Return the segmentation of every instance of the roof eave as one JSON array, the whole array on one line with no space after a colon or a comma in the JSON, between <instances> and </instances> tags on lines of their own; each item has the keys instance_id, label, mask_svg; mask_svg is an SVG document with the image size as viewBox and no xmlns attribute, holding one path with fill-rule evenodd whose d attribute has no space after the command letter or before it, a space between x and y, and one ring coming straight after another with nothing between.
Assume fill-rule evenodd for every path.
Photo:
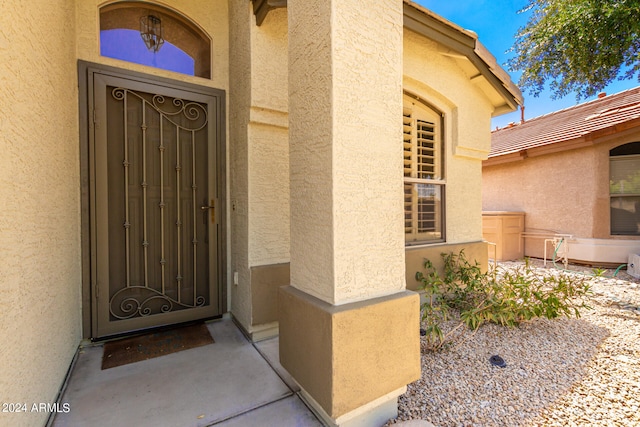
<instances>
[{"instance_id":1,"label":"roof eave","mask_svg":"<svg viewBox=\"0 0 640 427\"><path fill-rule=\"evenodd\" d=\"M287 7L287 0L251 0L253 3L253 8L254 14L256 18L256 25L260 26L263 22L267 15L269 11L278 8Z\"/></svg>"},{"instance_id":2,"label":"roof eave","mask_svg":"<svg viewBox=\"0 0 640 427\"><path fill-rule=\"evenodd\" d=\"M511 80L508 74L498 65L496 60L483 45L479 42L475 33L464 29L421 6L409 0L403 0L404 27L433 40L448 48L465 56L477 69L480 74L500 96L504 100L503 104L495 106L493 117L516 110L519 105L523 105L523 100L521 92ZM256 24L261 25L269 11L276 8L286 7L288 0L251 0L256 18Z\"/></svg>"},{"instance_id":3,"label":"roof eave","mask_svg":"<svg viewBox=\"0 0 640 427\"><path fill-rule=\"evenodd\" d=\"M524 103L521 91L511 80L510 76L499 66L494 56L479 42L476 34L459 26L408 0L404 0L404 27L437 42L447 48L464 56L472 63L479 73L503 99L504 103L495 107L494 116L514 111L518 106Z\"/></svg>"}]
</instances>

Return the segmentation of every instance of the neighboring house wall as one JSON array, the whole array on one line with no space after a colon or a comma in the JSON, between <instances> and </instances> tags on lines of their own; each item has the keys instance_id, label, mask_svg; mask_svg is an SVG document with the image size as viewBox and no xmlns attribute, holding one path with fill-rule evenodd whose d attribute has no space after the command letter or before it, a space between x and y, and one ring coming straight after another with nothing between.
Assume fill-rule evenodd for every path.
<instances>
[{"instance_id":1,"label":"neighboring house wall","mask_svg":"<svg viewBox=\"0 0 640 427\"><path fill-rule=\"evenodd\" d=\"M546 152L533 150L529 157L517 161L487 165L483 168L483 211L519 211L525 213L525 255L542 258L544 254L544 239L558 233L571 235L578 238L597 239L634 240L638 238L627 236L611 236L610 231L609 165L609 152L613 147L640 140L640 132L622 132L605 139L596 140L579 148L560 152L560 143ZM547 257L551 257L553 249L547 246Z\"/></svg>"},{"instance_id":2,"label":"neighboring house wall","mask_svg":"<svg viewBox=\"0 0 640 427\"><path fill-rule=\"evenodd\" d=\"M49 414L45 412L30 412L32 403L54 403L81 337L80 283L81 279L80 222L80 192L76 58L76 41L74 35L75 2L71 0L36 0L29 2L3 2L0 18L0 138L0 197L2 204L0 229L0 403L27 403L27 413L0 413L0 424L8 426L35 426L44 424Z\"/></svg>"},{"instance_id":3,"label":"neighboring house wall","mask_svg":"<svg viewBox=\"0 0 640 427\"><path fill-rule=\"evenodd\" d=\"M521 211L526 213L526 227L528 231L547 231L579 235L585 237L592 237L593 215L598 194L597 184L599 171L595 167L596 158L599 153L607 157L609 152L604 153L598 148L590 147L537 157L529 158L519 162L507 163L485 168L483 172L483 210L496 211Z\"/></svg>"}]
</instances>

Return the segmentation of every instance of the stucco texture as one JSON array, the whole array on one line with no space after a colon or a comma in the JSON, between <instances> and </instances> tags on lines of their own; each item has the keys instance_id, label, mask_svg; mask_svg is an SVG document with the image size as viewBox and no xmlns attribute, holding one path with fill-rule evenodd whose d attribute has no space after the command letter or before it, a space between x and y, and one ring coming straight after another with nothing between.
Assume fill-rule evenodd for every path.
<instances>
[{"instance_id":1,"label":"stucco texture","mask_svg":"<svg viewBox=\"0 0 640 427\"><path fill-rule=\"evenodd\" d=\"M361 0L305 2L289 1L289 60L291 207L291 285L332 304L340 304L392 293L404 288L404 238L401 221L402 211L402 151L401 142L402 73L402 4L394 1L366 2Z\"/></svg>"},{"instance_id":2,"label":"stucco texture","mask_svg":"<svg viewBox=\"0 0 640 427\"><path fill-rule=\"evenodd\" d=\"M233 29L230 48L233 54L230 59L230 74L234 76L230 83L230 180L231 202L230 220L231 224L231 272L238 272L238 284L231 287L231 310L234 316L249 333L253 332L254 325L263 315L254 320L254 309L266 301L252 300L256 291L251 272L253 267L289 262L289 177L287 49L287 9L273 10L260 27L256 26L250 2L232 2L230 6L230 22Z\"/></svg>"},{"instance_id":3,"label":"stucco texture","mask_svg":"<svg viewBox=\"0 0 640 427\"><path fill-rule=\"evenodd\" d=\"M251 25L251 90L250 121L248 129L249 139L249 156L246 171L249 175L249 266L276 264L289 261L289 208L290 204L289 183L288 94L288 66L287 8L271 11L261 26Z\"/></svg>"},{"instance_id":4,"label":"stucco texture","mask_svg":"<svg viewBox=\"0 0 640 427\"><path fill-rule=\"evenodd\" d=\"M250 33L253 22L249 2L229 2L229 22L233 30L230 34L230 50L234 54L230 57L229 70L234 77L230 80L229 101L229 164L230 206L230 250L231 274L237 273L239 284L230 284L230 309L234 316L245 329L249 330L252 324L249 255L249 224L248 211L249 179L248 165L249 153L248 125L250 116L251 94L251 40Z\"/></svg>"},{"instance_id":5,"label":"stucco texture","mask_svg":"<svg viewBox=\"0 0 640 427\"><path fill-rule=\"evenodd\" d=\"M3 2L0 17L0 133L0 199L4 200L0 220L0 374L0 403L26 403L28 413L0 413L0 425L15 426L44 425L49 413L30 412L32 404L54 402L81 336L80 286L81 282L80 245L80 192L78 130L78 108L74 29L74 0L35 0L30 2ZM50 31L61 28L67 31Z\"/></svg>"},{"instance_id":6,"label":"stucco texture","mask_svg":"<svg viewBox=\"0 0 640 427\"><path fill-rule=\"evenodd\" d=\"M594 170L597 151L593 148L588 148L528 159L524 161L504 164L483 168L483 209L487 211L520 211L526 214L526 228L530 231L542 231L573 234L583 237L593 237L593 215L598 195L597 172L593 174L585 174L585 170ZM608 197L608 177L605 182Z\"/></svg>"}]
</instances>

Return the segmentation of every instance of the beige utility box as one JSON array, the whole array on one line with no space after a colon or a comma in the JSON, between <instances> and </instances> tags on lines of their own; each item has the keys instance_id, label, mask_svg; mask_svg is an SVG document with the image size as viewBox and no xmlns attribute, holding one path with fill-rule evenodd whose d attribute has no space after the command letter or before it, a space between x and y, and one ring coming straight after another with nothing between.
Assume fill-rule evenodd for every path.
<instances>
[{"instance_id":1,"label":"beige utility box","mask_svg":"<svg viewBox=\"0 0 640 427\"><path fill-rule=\"evenodd\" d=\"M494 211L484 211L482 214L482 224L483 238L487 241L495 244L495 255L496 261L505 261L519 259L524 257L524 241L523 237L525 214L524 212ZM489 252L489 257L494 258L490 247Z\"/></svg>"}]
</instances>

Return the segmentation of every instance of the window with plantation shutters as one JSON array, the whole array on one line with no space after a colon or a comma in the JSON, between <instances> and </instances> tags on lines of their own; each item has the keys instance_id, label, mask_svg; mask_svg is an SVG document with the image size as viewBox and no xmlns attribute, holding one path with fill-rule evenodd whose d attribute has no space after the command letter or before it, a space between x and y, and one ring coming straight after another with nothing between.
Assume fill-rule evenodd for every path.
<instances>
[{"instance_id":1,"label":"window with plantation shutters","mask_svg":"<svg viewBox=\"0 0 640 427\"><path fill-rule=\"evenodd\" d=\"M404 190L404 211L406 243L414 243L440 241L444 241L444 225L443 206L445 185L443 169L442 116L431 108L415 99L405 95L404 99L403 118Z\"/></svg>"}]
</instances>

